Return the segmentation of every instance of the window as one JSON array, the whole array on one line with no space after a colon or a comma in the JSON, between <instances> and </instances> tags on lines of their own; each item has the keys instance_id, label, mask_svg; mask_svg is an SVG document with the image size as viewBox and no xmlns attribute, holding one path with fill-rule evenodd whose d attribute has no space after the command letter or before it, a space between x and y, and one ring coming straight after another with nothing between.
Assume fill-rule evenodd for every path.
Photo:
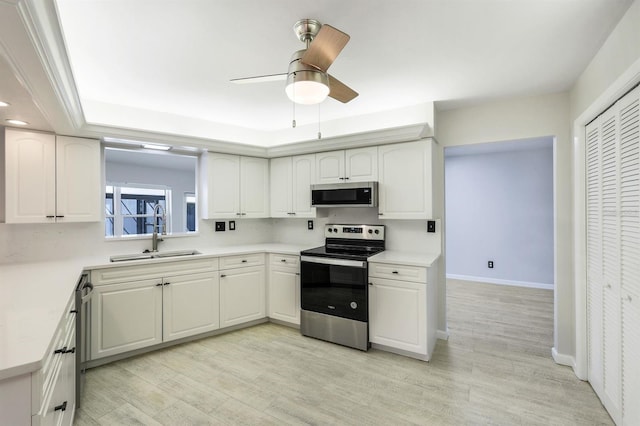
<instances>
[{"instance_id":1,"label":"window","mask_svg":"<svg viewBox=\"0 0 640 426\"><path fill-rule=\"evenodd\" d=\"M196 230L196 199L195 194L191 193L185 193L185 209L186 225L185 223L186 230L192 232Z\"/></svg>"},{"instance_id":2,"label":"window","mask_svg":"<svg viewBox=\"0 0 640 426\"><path fill-rule=\"evenodd\" d=\"M165 214L166 225L160 219L156 226L166 226L166 233L191 233L197 231L196 171L197 157L193 155L185 155L165 152L161 153L138 149L128 149L121 147L105 147L105 175L106 179L105 198L105 236L111 238L125 238L129 236L151 234L154 228L153 212L156 205L160 205Z\"/></svg>"},{"instance_id":3,"label":"window","mask_svg":"<svg viewBox=\"0 0 640 426\"><path fill-rule=\"evenodd\" d=\"M166 232L170 234L171 214L171 190L166 188L158 188L127 186L108 185L105 191L105 204L106 208L105 223L105 235L116 237L131 235L137 235L153 233L154 223L154 210L156 205L160 205L158 221L155 225L160 230L166 225ZM162 223L162 212L167 224Z\"/></svg>"}]
</instances>

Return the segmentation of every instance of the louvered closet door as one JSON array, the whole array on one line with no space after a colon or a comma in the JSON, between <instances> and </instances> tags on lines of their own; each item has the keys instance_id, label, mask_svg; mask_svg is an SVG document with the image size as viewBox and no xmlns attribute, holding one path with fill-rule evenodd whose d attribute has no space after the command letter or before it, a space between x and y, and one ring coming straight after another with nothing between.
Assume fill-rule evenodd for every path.
<instances>
[{"instance_id":1,"label":"louvered closet door","mask_svg":"<svg viewBox=\"0 0 640 426\"><path fill-rule=\"evenodd\" d=\"M640 425L640 231L640 87L619 101L620 133L620 269L622 323L622 410L623 424L632 425Z\"/></svg>"},{"instance_id":2,"label":"louvered closet door","mask_svg":"<svg viewBox=\"0 0 640 426\"><path fill-rule=\"evenodd\" d=\"M605 404L614 420L618 420L621 409L621 321L620 298L620 248L619 239L620 231L619 208L619 131L618 110L617 105L603 114L601 128L602 182L602 241L604 298L603 327L604 394Z\"/></svg>"},{"instance_id":3,"label":"louvered closet door","mask_svg":"<svg viewBox=\"0 0 640 426\"><path fill-rule=\"evenodd\" d=\"M600 395L603 391L603 379L604 375L603 368L603 303L602 248L601 166L600 143L600 120L599 118L586 127L586 180L587 250L587 320L588 342L588 378L595 391Z\"/></svg>"}]
</instances>

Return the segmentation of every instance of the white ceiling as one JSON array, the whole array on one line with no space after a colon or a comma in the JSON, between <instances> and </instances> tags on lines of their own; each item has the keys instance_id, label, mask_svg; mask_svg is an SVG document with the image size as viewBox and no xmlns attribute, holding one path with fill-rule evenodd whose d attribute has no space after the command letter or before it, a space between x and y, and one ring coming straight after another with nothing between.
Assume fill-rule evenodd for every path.
<instances>
[{"instance_id":1,"label":"white ceiling","mask_svg":"<svg viewBox=\"0 0 640 426\"><path fill-rule=\"evenodd\" d=\"M451 108L512 96L531 96L569 90L633 0L408 0L400 1L366 0L283 0L266 2L262 0L55 0L64 41L59 58L51 62L59 67L48 75L72 75L72 93L77 92L86 123L106 127L266 146L312 139L318 130L318 113L324 137L353 133L357 122L359 131L401 126L412 120L430 122L425 106L435 101L438 108ZM299 18L314 18L348 33L352 38L330 69L330 73L359 92L360 96L346 105L329 98L319 107L296 106L297 129L292 129L293 106L284 93L284 82L243 85L230 84L232 78L286 72L291 53L304 47L293 34L292 26ZM0 81L0 95L7 81ZM47 33L39 36L52 42ZM33 0L15 0L33 4Z\"/></svg>"}]
</instances>

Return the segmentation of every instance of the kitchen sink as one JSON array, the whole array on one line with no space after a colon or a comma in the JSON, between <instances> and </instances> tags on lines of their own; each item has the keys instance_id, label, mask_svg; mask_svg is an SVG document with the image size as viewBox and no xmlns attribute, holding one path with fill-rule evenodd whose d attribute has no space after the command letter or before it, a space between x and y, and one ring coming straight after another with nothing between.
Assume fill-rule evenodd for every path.
<instances>
[{"instance_id":1,"label":"kitchen sink","mask_svg":"<svg viewBox=\"0 0 640 426\"><path fill-rule=\"evenodd\" d=\"M197 255L202 254L196 250L174 250L176 251L157 252L139 253L135 254L115 255L110 257L110 262L117 262L139 260L147 260L157 258L166 258L188 256Z\"/></svg>"}]
</instances>

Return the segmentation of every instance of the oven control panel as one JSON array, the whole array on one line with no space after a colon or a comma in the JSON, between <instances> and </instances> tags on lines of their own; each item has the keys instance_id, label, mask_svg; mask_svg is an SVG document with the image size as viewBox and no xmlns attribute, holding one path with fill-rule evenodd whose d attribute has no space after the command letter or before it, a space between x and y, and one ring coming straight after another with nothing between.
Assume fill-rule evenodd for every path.
<instances>
[{"instance_id":1,"label":"oven control panel","mask_svg":"<svg viewBox=\"0 0 640 426\"><path fill-rule=\"evenodd\" d=\"M366 225L344 224L327 224L325 227L325 238L344 238L370 240L385 240L385 225Z\"/></svg>"}]
</instances>

